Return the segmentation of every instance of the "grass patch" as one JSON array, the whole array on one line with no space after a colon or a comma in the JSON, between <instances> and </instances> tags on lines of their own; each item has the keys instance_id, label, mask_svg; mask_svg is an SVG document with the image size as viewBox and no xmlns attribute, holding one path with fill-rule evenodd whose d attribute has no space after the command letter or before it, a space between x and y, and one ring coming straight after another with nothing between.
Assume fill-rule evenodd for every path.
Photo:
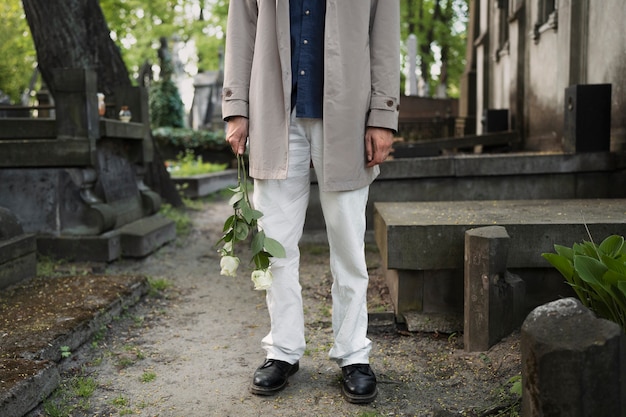
<instances>
[{"instance_id":1,"label":"grass patch","mask_svg":"<svg viewBox=\"0 0 626 417\"><path fill-rule=\"evenodd\" d=\"M176 226L177 237L184 237L188 236L191 230L192 226L192 222L190 217L185 208L176 208L169 204L165 203L161 205L159 213L164 216L168 218L174 222Z\"/></svg>"},{"instance_id":2,"label":"grass patch","mask_svg":"<svg viewBox=\"0 0 626 417\"><path fill-rule=\"evenodd\" d=\"M151 382L155 380L157 376L155 372L149 371L147 371L143 373L140 379L141 379L141 382L146 383L147 383Z\"/></svg>"},{"instance_id":3,"label":"grass patch","mask_svg":"<svg viewBox=\"0 0 626 417\"><path fill-rule=\"evenodd\" d=\"M155 297L156 296L161 296L163 292L172 287L172 282L164 278L148 278L148 282L149 286L148 295Z\"/></svg>"},{"instance_id":4,"label":"grass patch","mask_svg":"<svg viewBox=\"0 0 626 417\"><path fill-rule=\"evenodd\" d=\"M92 378L79 375L71 378L61 384L43 404L43 408L46 416L51 417L68 417L74 415L85 415L91 407L89 400L93 395L97 387L97 382ZM76 401L77 397L80 400Z\"/></svg>"},{"instance_id":5,"label":"grass patch","mask_svg":"<svg viewBox=\"0 0 626 417\"><path fill-rule=\"evenodd\" d=\"M196 156L193 150L187 148L184 153L179 153L176 160L172 161L166 161L167 170L173 178L186 177L196 175L212 173L224 171L228 167L227 163L220 164L207 162L204 162L202 156Z\"/></svg>"}]
</instances>

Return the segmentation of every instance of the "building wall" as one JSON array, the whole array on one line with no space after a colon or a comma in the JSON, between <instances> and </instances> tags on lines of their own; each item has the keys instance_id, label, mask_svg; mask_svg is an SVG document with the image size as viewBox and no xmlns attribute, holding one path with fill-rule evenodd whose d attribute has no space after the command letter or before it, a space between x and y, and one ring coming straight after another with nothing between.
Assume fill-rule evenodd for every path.
<instances>
[{"instance_id":1,"label":"building wall","mask_svg":"<svg viewBox=\"0 0 626 417\"><path fill-rule=\"evenodd\" d=\"M471 21L479 20L479 29L472 40L476 53L476 114L479 121L485 109L509 108L509 126L523 134L525 150L562 151L564 129L564 106L565 90L569 85L612 83L611 146L613 151L626 148L626 46L626 33L623 29L626 18L626 8L621 0L596 1L586 0L472 0L476 5ZM555 4L556 12L544 6ZM483 133L479 122L476 133ZM509 30L503 37L502 30Z\"/></svg>"}]
</instances>

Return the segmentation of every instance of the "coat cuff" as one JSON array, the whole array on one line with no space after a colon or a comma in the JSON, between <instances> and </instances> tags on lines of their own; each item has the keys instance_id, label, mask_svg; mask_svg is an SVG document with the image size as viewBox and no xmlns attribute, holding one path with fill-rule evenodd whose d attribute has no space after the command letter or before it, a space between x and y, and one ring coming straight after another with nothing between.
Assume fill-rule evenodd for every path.
<instances>
[{"instance_id":1,"label":"coat cuff","mask_svg":"<svg viewBox=\"0 0 626 417\"><path fill-rule=\"evenodd\" d=\"M233 116L240 116L249 117L248 93L248 89L232 87L224 87L222 94L222 115L224 119Z\"/></svg>"},{"instance_id":2,"label":"coat cuff","mask_svg":"<svg viewBox=\"0 0 626 417\"><path fill-rule=\"evenodd\" d=\"M391 129L395 132L397 131L398 125L399 104L397 98L380 96L378 97L372 97L370 105L370 111L367 124L368 127L378 127Z\"/></svg>"}]
</instances>

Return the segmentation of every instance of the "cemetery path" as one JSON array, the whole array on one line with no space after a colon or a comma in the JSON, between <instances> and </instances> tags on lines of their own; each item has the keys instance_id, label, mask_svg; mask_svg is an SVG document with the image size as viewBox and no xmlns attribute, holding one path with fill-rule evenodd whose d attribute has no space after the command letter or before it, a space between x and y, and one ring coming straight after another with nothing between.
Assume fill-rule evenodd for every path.
<instances>
[{"instance_id":1,"label":"cemetery path","mask_svg":"<svg viewBox=\"0 0 626 417\"><path fill-rule=\"evenodd\" d=\"M264 360L260 342L269 327L263 292L253 291L244 254L238 278L219 276L219 256L214 245L220 235L223 221L231 212L226 201L203 202L202 210L192 211L193 226L190 234L142 260L121 260L105 267L108 275L147 275L154 285L169 283L168 288L143 298L61 363L63 381L59 390L29 417L52 415L50 407L65 408L65 416L119 416L123 415L175 417L236 416L470 416L515 415L504 411L519 399L510 390L521 371L518 332L486 352L468 353L463 351L461 335L410 333L397 328L385 313L391 310L381 272L380 257L375 247L367 250L371 282L368 307L374 315L369 334L374 344L371 361L378 378L380 392L376 401L368 405L349 405L340 395L340 369L326 357L332 342L330 315L330 274L328 264L328 248L324 244L308 242L303 245L301 278L307 323L307 348L298 373L291 377L286 389L274 397L260 397L250 394L248 389L254 369ZM87 382L91 383L93 394L84 396L77 389Z\"/></svg>"}]
</instances>

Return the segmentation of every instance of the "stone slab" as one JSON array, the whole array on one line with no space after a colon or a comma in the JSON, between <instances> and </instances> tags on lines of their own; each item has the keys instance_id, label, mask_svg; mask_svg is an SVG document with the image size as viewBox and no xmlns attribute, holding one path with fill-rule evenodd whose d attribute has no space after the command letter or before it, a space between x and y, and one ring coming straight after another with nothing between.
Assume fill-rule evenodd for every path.
<instances>
[{"instance_id":1,"label":"stone slab","mask_svg":"<svg viewBox=\"0 0 626 417\"><path fill-rule=\"evenodd\" d=\"M127 257L144 257L155 251L162 246L176 238L176 227L174 222L167 218L157 214L152 216L143 218L127 225L119 229L119 233L121 237L121 244L122 256Z\"/></svg>"},{"instance_id":2,"label":"stone slab","mask_svg":"<svg viewBox=\"0 0 626 417\"><path fill-rule=\"evenodd\" d=\"M152 253L165 244L172 241L176 238L176 227L173 221L158 214L135 221L115 230L95 236L37 236L37 249L41 254L55 258L77 261L111 262L121 257L144 257Z\"/></svg>"},{"instance_id":3,"label":"stone slab","mask_svg":"<svg viewBox=\"0 0 626 417\"><path fill-rule=\"evenodd\" d=\"M11 369L12 365L19 361L19 368L23 370L24 362L30 363L30 368L37 370L33 375L24 375L24 379L18 382L7 389L0 389L0 414L4 417L21 417L25 415L56 389L60 382L60 375L57 367L55 363L47 361L37 361L26 359L1 359L0 366L4 369Z\"/></svg>"},{"instance_id":4,"label":"stone slab","mask_svg":"<svg viewBox=\"0 0 626 417\"><path fill-rule=\"evenodd\" d=\"M57 259L63 259L73 261L111 262L121 257L121 246L120 235L116 230L95 236L37 236L37 249L40 254Z\"/></svg>"},{"instance_id":5,"label":"stone slab","mask_svg":"<svg viewBox=\"0 0 626 417\"><path fill-rule=\"evenodd\" d=\"M559 200L508 200L437 202L405 202L375 203L375 229L376 239L387 269L430 270L434 269L463 268L464 256L464 234L467 229L493 225L504 226L511 237L511 245L507 262L508 268L548 267L540 253L554 251L554 244L570 246L583 240L589 240L585 227L586 223L594 240L600 241L610 234L626 235L626 199L563 199Z\"/></svg>"},{"instance_id":6,"label":"stone slab","mask_svg":"<svg viewBox=\"0 0 626 417\"><path fill-rule=\"evenodd\" d=\"M84 320L77 320L73 326L65 328L56 321L57 328L36 339L27 338L31 341L16 351L11 351L12 358L0 358L0 417L22 417L39 404L58 387L60 380L59 364L62 360L60 346L68 346L72 352L86 342L105 325L136 303L148 292L149 286L148 280L142 276L129 276L121 277L92 275L88 276L74 277L78 280L89 280L98 279L112 283L106 284L116 288L114 294L102 297L98 298L89 293L91 285L78 285L79 291L86 299L78 308L73 305L69 307L57 302L55 297L44 299L38 307L54 316L64 314L77 314L89 311L89 316ZM14 287L15 294L3 301L3 307L9 309L24 308L24 298L36 297L41 291L41 284L33 287L23 286ZM17 330L17 334L5 335L0 346L5 352L16 344L14 340L27 339L26 335ZM60 279L45 279L47 289L52 292L55 285L66 287L68 280ZM29 332L29 326L23 325L24 332ZM32 313L24 311L25 317L31 317Z\"/></svg>"},{"instance_id":7,"label":"stone slab","mask_svg":"<svg viewBox=\"0 0 626 417\"><path fill-rule=\"evenodd\" d=\"M626 198L626 158L625 154L604 152L576 154L521 152L501 154L462 154L431 157L390 159L380 166L381 174L370 186L369 199L366 213L368 230L374 230L374 202L457 201L539 199ZM309 230L325 229L319 201L317 184L314 178L305 228Z\"/></svg>"},{"instance_id":8,"label":"stone slab","mask_svg":"<svg viewBox=\"0 0 626 417\"><path fill-rule=\"evenodd\" d=\"M180 177L172 178L173 182L178 185L181 186L183 195L190 198L198 198L206 196L226 188L236 186L238 182L236 169L229 169L221 172L185 177Z\"/></svg>"}]
</instances>

